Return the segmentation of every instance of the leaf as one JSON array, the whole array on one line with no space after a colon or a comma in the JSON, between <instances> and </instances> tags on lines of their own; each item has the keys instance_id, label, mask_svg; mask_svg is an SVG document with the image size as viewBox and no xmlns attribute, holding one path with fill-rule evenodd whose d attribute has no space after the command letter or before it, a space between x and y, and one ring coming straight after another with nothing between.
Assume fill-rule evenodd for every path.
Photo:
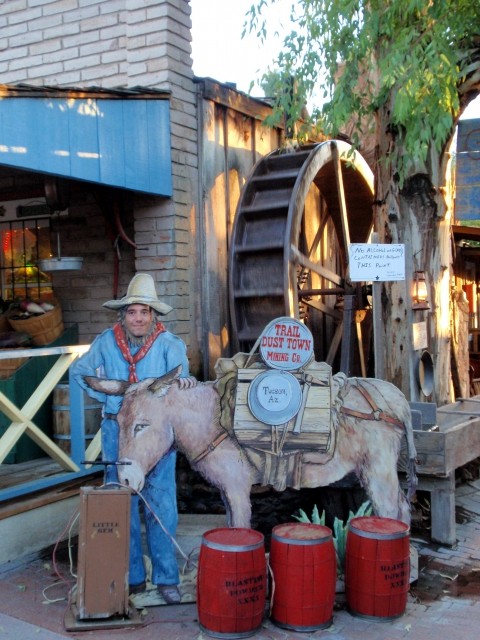
<instances>
[{"instance_id":1,"label":"leaf","mask_svg":"<svg viewBox=\"0 0 480 640\"><path fill-rule=\"evenodd\" d=\"M356 513L350 511L345 522L337 517L333 520L332 535L337 561L337 570L340 577L344 575L347 536L349 523L353 518L371 515L372 511L372 504L367 499L359 508ZM304 510L299 509L299 516L293 515L296 520L300 522L307 523L319 524L324 526L326 515L324 510L320 516L317 505L314 506L310 520Z\"/></svg>"},{"instance_id":2,"label":"leaf","mask_svg":"<svg viewBox=\"0 0 480 640\"><path fill-rule=\"evenodd\" d=\"M310 520L305 512L301 509L299 509L299 516L295 515L292 515L293 518L300 522L308 523L311 521Z\"/></svg>"},{"instance_id":3,"label":"leaf","mask_svg":"<svg viewBox=\"0 0 480 640\"><path fill-rule=\"evenodd\" d=\"M325 512L322 513L322 516L319 515L319 513L317 505L315 505L312 512L312 523L317 524L324 525L325 523Z\"/></svg>"},{"instance_id":4,"label":"leaf","mask_svg":"<svg viewBox=\"0 0 480 640\"><path fill-rule=\"evenodd\" d=\"M479 3L471 0L443 0L439 3L422 0L392 0L388 2L360 3L353 0L299 0L292 4L291 31L284 37L279 58L279 70L295 76L314 104L308 109L312 115L311 126L321 125L323 133L332 135L348 125L361 131L363 113L375 113L382 118L379 134L402 126L402 140L393 135L392 143L378 161L390 163L402 184L415 162L420 131L422 140L420 161L425 161L430 149L441 149L453 134L455 121L468 86L464 80L477 69L471 53L478 48ZM265 35L269 27L265 9L275 6L277 0L257 0L246 17L247 30ZM430 129L421 130L424 122L430 122ZM405 155L409 158L397 164L396 159ZM275 109L285 109L285 104L278 102ZM344 88L336 91L343 82Z\"/></svg>"}]
</instances>

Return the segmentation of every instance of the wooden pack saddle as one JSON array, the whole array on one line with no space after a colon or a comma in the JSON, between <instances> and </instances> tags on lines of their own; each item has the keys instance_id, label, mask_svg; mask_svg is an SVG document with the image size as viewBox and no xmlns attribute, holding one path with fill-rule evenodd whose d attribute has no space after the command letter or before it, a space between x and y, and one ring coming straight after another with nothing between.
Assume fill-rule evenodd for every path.
<instances>
[{"instance_id":1,"label":"wooden pack saddle","mask_svg":"<svg viewBox=\"0 0 480 640\"><path fill-rule=\"evenodd\" d=\"M299 382L302 396L300 408L297 414L285 424L273 425L262 423L252 413L248 404L248 393L250 386L257 376L269 370L257 356L253 357L248 354L237 354L232 359L219 359L216 366L217 380L216 385L221 397L222 413L221 422L225 429L233 434L248 456L251 462L258 468L263 470L264 478L263 484L269 484L282 491L286 486L298 487L295 479L299 474L303 454L309 451L316 451L326 463L333 454L335 445L335 434L332 417L332 374L331 367L325 363L312 362L305 369L291 373Z\"/></svg>"},{"instance_id":2,"label":"wooden pack saddle","mask_svg":"<svg viewBox=\"0 0 480 640\"><path fill-rule=\"evenodd\" d=\"M250 386L257 376L269 370L257 357L251 361L246 354L238 354L232 359L221 359L216 363L217 383L228 380L228 391L230 408L228 422L234 421L230 424L223 424L230 432L232 429L240 445L277 456L286 455L295 451L315 450L320 453L328 451L333 442L332 431L332 374L331 367L325 363L312 362L304 369L291 373L299 382L302 396L300 408L297 414L286 423L272 426L258 420L253 414L248 404L248 392Z\"/></svg>"}]
</instances>

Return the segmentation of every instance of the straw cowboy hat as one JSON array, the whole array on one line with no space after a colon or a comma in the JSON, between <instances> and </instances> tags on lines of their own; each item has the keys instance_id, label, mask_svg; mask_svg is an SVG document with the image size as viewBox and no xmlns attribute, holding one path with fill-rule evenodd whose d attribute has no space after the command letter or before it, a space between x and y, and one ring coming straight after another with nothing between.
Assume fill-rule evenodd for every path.
<instances>
[{"instance_id":1,"label":"straw cowboy hat","mask_svg":"<svg viewBox=\"0 0 480 640\"><path fill-rule=\"evenodd\" d=\"M139 273L134 276L129 285L126 294L123 298L116 300L110 300L102 305L107 308L117 310L123 307L135 304L142 304L147 305L162 315L168 314L173 308L167 304L162 302L158 299L153 278L149 274Z\"/></svg>"}]
</instances>

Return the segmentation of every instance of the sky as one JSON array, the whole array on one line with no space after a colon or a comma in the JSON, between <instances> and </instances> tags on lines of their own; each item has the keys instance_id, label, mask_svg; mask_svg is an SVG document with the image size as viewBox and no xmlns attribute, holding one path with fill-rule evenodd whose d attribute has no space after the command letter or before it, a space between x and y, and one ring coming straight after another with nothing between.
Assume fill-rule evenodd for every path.
<instances>
[{"instance_id":1,"label":"sky","mask_svg":"<svg viewBox=\"0 0 480 640\"><path fill-rule=\"evenodd\" d=\"M255 0L190 0L192 12L192 53L194 75L201 77L210 77L223 83L229 82L235 83L238 89L256 97L264 96L258 82L261 76L272 64L281 47L280 35L288 22L288 16L291 0L277 0L275 11L268 12L270 34L266 43L262 46L253 34L241 39L246 14ZM480 118L480 96L464 113L463 118ZM250 84L257 81L250 92Z\"/></svg>"},{"instance_id":2,"label":"sky","mask_svg":"<svg viewBox=\"0 0 480 640\"><path fill-rule=\"evenodd\" d=\"M238 89L248 93L252 81L258 80L274 59L280 48L281 41L274 31L282 28L282 14L285 21L290 4L289 0L278 1L277 11L269 13L269 30L271 34L266 45L261 45L254 35L249 35L242 39L242 34L247 12L254 0L190 0L192 12L192 41L193 72L200 77L210 77L223 83L227 82L236 83ZM264 95L257 83L250 93L254 96Z\"/></svg>"}]
</instances>

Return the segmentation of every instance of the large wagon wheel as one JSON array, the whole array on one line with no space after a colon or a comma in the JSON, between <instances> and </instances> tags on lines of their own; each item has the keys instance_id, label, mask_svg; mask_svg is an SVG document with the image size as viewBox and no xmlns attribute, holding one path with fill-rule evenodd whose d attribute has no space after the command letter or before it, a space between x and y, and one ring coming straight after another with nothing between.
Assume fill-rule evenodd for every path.
<instances>
[{"instance_id":1,"label":"large wagon wheel","mask_svg":"<svg viewBox=\"0 0 480 640\"><path fill-rule=\"evenodd\" d=\"M315 357L351 374L351 317L358 322L363 302L359 303L358 286L353 287L348 278L348 244L368 241L372 225L373 175L366 162L358 153L347 155L351 148L346 142L335 140L301 147L292 152L275 151L261 159L256 165L241 194L234 221L229 259L230 306L235 350L250 351L266 324L276 317L289 316L304 320L314 335Z\"/></svg>"}]
</instances>

